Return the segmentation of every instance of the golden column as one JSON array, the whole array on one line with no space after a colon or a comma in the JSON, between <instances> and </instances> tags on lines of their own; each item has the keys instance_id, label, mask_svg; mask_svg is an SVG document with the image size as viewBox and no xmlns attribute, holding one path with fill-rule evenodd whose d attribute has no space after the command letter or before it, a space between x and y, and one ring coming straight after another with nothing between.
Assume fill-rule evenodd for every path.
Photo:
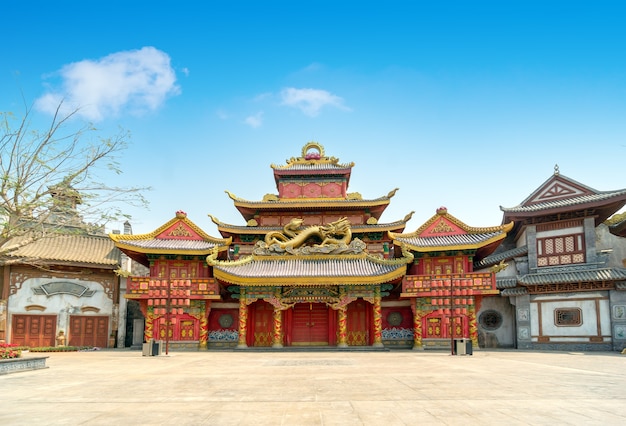
<instances>
[{"instance_id":1,"label":"golden column","mask_svg":"<svg viewBox=\"0 0 626 426\"><path fill-rule=\"evenodd\" d=\"M246 340L247 328L247 313L248 315L247 307L246 292L245 288L241 288L240 292L239 315L238 340L237 348L247 348Z\"/></svg>"},{"instance_id":2,"label":"golden column","mask_svg":"<svg viewBox=\"0 0 626 426\"><path fill-rule=\"evenodd\" d=\"M383 347L382 338L382 317L381 304L380 285L375 287L374 303L373 308L374 334L373 347Z\"/></svg>"},{"instance_id":3,"label":"golden column","mask_svg":"<svg viewBox=\"0 0 626 426\"><path fill-rule=\"evenodd\" d=\"M282 311L279 306L274 306L273 317L273 323L274 327L273 336L273 342L272 347L277 348L283 348L282 341Z\"/></svg>"},{"instance_id":4,"label":"golden column","mask_svg":"<svg viewBox=\"0 0 626 426\"><path fill-rule=\"evenodd\" d=\"M342 348L348 347L347 340L347 307L341 307L337 310L338 312L338 342L337 346Z\"/></svg>"},{"instance_id":5,"label":"golden column","mask_svg":"<svg viewBox=\"0 0 626 426\"><path fill-rule=\"evenodd\" d=\"M472 342L472 347L476 349L479 348L478 339L478 335L477 322L475 304L473 304L468 307L469 332L469 336Z\"/></svg>"},{"instance_id":6,"label":"golden column","mask_svg":"<svg viewBox=\"0 0 626 426\"><path fill-rule=\"evenodd\" d=\"M207 301L202 305L202 309L200 319L200 329L199 344L199 348L206 349L208 345L208 318L211 308L211 301Z\"/></svg>"},{"instance_id":7,"label":"golden column","mask_svg":"<svg viewBox=\"0 0 626 426\"><path fill-rule=\"evenodd\" d=\"M414 315L414 320L413 324L414 330L414 341L413 350L423 350L422 337L422 313L421 308L418 304L416 298L413 298L411 305Z\"/></svg>"}]
</instances>

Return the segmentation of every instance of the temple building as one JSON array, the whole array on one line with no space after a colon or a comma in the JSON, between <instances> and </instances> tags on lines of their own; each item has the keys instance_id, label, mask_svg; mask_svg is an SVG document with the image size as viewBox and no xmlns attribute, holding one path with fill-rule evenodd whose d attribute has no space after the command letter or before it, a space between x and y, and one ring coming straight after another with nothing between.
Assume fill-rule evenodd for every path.
<instances>
[{"instance_id":1,"label":"temple building","mask_svg":"<svg viewBox=\"0 0 626 426\"><path fill-rule=\"evenodd\" d=\"M300 156L291 158L281 165L271 165L278 192L267 194L257 201L246 200L226 191L246 225L226 224L211 216L222 237L211 237L200 230L182 212L152 233L141 235L111 235L117 247L131 258L151 268L148 277L129 277L126 297L139 303L145 318L145 338L166 339L172 346L229 347L242 348L300 346L430 348L449 348L453 339L464 338L478 347L477 317L484 297L498 295L494 270L474 272L474 264L492 253L513 227L513 223L486 228L472 228L441 209L413 234L402 233L413 212L400 219L386 224L379 221L397 189L374 199L364 199L360 193L347 191L354 163L345 164L326 154L322 145L311 141L302 148Z\"/></svg>"}]
</instances>

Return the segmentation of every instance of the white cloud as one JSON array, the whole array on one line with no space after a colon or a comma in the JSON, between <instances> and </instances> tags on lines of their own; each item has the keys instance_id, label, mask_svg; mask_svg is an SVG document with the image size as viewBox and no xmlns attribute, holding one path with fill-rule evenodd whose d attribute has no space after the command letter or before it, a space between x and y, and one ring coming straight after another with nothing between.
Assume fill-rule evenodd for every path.
<instances>
[{"instance_id":1,"label":"white cloud","mask_svg":"<svg viewBox=\"0 0 626 426\"><path fill-rule=\"evenodd\" d=\"M262 118L263 116L263 112L261 111L256 114L251 116L249 116L244 120L246 124L254 128L257 128L261 126L263 122Z\"/></svg>"},{"instance_id":2,"label":"white cloud","mask_svg":"<svg viewBox=\"0 0 626 426\"><path fill-rule=\"evenodd\" d=\"M344 110L351 110L343 104L344 99L324 90L305 88L307 89L286 88L281 91L281 104L299 109L305 114L312 117L317 116L324 106L330 106Z\"/></svg>"},{"instance_id":3,"label":"white cloud","mask_svg":"<svg viewBox=\"0 0 626 426\"><path fill-rule=\"evenodd\" d=\"M163 104L167 97L179 94L181 89L176 85L176 75L170 64L170 56L154 47L145 47L139 50L124 51L111 54L98 60L85 60L65 65L58 73L62 80L62 90L52 90L37 99L35 105L41 111L53 113L62 100L64 111L79 109L79 114L90 120L99 121L109 116L114 116L126 110L136 114L156 110Z\"/></svg>"}]
</instances>

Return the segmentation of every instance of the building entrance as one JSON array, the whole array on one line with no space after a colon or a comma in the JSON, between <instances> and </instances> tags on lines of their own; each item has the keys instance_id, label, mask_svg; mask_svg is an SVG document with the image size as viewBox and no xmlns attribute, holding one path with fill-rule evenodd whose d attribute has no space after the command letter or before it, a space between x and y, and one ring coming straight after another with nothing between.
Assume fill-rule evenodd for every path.
<instances>
[{"instance_id":1,"label":"building entrance","mask_svg":"<svg viewBox=\"0 0 626 426\"><path fill-rule=\"evenodd\" d=\"M307 346L321 346L329 344L329 314L328 307L322 303L299 303L293 306L292 345Z\"/></svg>"}]
</instances>

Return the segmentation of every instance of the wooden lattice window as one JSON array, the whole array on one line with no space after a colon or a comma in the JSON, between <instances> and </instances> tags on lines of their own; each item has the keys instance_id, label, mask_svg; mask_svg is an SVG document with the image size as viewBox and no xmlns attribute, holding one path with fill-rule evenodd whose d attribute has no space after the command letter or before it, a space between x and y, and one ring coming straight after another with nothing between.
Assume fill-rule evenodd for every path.
<instances>
[{"instance_id":1,"label":"wooden lattice window","mask_svg":"<svg viewBox=\"0 0 626 426\"><path fill-rule=\"evenodd\" d=\"M585 263L584 238L582 233L577 234L567 235L544 238L537 238L537 267L563 265Z\"/></svg>"},{"instance_id":2,"label":"wooden lattice window","mask_svg":"<svg viewBox=\"0 0 626 426\"><path fill-rule=\"evenodd\" d=\"M559 308L554 310L555 322L555 326L578 326L582 325L582 310L579 308Z\"/></svg>"}]
</instances>

